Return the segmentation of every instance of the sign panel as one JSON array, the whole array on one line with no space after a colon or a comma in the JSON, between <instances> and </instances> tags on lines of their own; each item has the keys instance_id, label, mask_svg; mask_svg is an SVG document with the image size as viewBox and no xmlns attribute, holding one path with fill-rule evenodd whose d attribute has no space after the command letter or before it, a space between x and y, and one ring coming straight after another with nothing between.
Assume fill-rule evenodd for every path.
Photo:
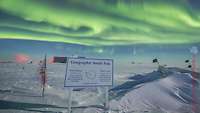
<instances>
[{"instance_id":1,"label":"sign panel","mask_svg":"<svg viewBox=\"0 0 200 113\"><path fill-rule=\"evenodd\" d=\"M85 87L102 86L112 86L113 84L113 60L111 59L102 59L84 58L67 58L67 66L66 71L64 87Z\"/></svg>"}]
</instances>

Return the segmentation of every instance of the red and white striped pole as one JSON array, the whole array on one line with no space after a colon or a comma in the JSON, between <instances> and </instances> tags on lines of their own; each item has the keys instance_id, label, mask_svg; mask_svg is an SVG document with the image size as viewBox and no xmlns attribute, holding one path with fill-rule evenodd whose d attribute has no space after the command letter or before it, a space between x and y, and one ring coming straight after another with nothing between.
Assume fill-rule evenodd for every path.
<instances>
[{"instance_id":1,"label":"red and white striped pole","mask_svg":"<svg viewBox=\"0 0 200 113\"><path fill-rule=\"evenodd\" d=\"M47 63L46 59L46 55L45 54L45 59L41 62L40 63L40 78L41 76L40 80L41 78L42 93L42 97L44 97L45 87L46 87L47 75L46 71L47 67L46 63Z\"/></svg>"},{"instance_id":2,"label":"red and white striped pole","mask_svg":"<svg viewBox=\"0 0 200 113\"><path fill-rule=\"evenodd\" d=\"M194 46L195 47L192 47L190 51L192 54L192 79L193 77L192 82L192 109L193 113L197 113L197 110L196 103L197 105L196 100L197 100L196 97L196 90L195 86L196 72L196 56L198 53L198 48Z\"/></svg>"}]
</instances>

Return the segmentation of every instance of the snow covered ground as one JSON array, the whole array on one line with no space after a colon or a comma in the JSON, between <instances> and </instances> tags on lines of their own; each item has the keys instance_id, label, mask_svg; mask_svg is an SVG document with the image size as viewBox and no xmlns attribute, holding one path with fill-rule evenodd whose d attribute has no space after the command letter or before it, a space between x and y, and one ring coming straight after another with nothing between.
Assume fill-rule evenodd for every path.
<instances>
[{"instance_id":1,"label":"snow covered ground","mask_svg":"<svg viewBox=\"0 0 200 113\"><path fill-rule=\"evenodd\" d=\"M122 86L117 86L116 88L112 89L112 93L116 93L116 97L120 96L120 98L116 100L116 99L111 100L110 105L111 109L119 110L127 112L140 113L147 112L158 113L156 112L163 113L192 113L192 109L191 109L193 105L192 100L192 85L193 83L192 78L190 73L182 73L177 69L176 71L172 70L167 70L172 72L167 74L169 74L170 75L165 75L162 77L159 76L163 76L158 72L153 72L148 74L148 78L143 76L132 78L134 80L121 85ZM200 108L200 98L198 95L200 94L199 81L200 80L196 80L194 81L195 89L195 95L196 95L195 99L197 105L196 106L198 110L197 113L199 113L200 111L199 106ZM136 82L140 80L140 83Z\"/></svg>"},{"instance_id":2,"label":"snow covered ground","mask_svg":"<svg viewBox=\"0 0 200 113\"><path fill-rule=\"evenodd\" d=\"M179 113L192 113L192 88L194 83L195 89L197 113L200 112L199 108L200 104L200 96L199 79L195 79L195 81L193 81L190 71L185 70L177 68L166 68L164 72L158 71L152 71L156 68L151 68L145 73L136 74L138 73L123 75L116 75L115 82L115 86L109 90L110 108L110 113ZM68 89L63 87L64 86L65 64L54 64L48 66L48 84L45 93L45 97L41 97L41 86L39 78L38 69L38 65L34 64L24 64L26 65L10 63L12 64L6 64L0 65L0 113L25 113L29 112L34 113L38 113L42 112L47 113L62 113L67 112L68 100ZM73 91L72 98L73 113L104 113L104 88L88 88L84 89L80 88L75 91Z\"/></svg>"}]
</instances>

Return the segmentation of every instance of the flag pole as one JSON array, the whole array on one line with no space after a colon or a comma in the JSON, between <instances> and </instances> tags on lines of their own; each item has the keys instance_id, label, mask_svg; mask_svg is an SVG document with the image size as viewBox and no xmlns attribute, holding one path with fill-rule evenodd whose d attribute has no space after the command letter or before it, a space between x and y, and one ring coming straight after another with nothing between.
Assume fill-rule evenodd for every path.
<instances>
[{"instance_id":1,"label":"flag pole","mask_svg":"<svg viewBox=\"0 0 200 113\"><path fill-rule=\"evenodd\" d=\"M46 65L47 61L46 62L47 58L46 60L46 55L45 53L45 57L42 64L40 73L41 75L42 89L42 97L44 97L45 89L46 83L46 81L47 77L46 79L47 74L46 76L47 72L46 74L47 67L47 63Z\"/></svg>"}]
</instances>

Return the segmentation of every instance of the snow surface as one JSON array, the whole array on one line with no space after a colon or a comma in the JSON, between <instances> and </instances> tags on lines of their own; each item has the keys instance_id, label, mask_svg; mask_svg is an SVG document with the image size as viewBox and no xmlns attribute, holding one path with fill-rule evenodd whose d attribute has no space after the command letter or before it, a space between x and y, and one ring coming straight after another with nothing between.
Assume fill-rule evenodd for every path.
<instances>
[{"instance_id":1,"label":"snow surface","mask_svg":"<svg viewBox=\"0 0 200 113\"><path fill-rule=\"evenodd\" d=\"M165 69L142 74L143 73L131 75L126 76L122 81L115 81L115 87L109 89L109 103L110 109L106 112L115 113L192 113L191 109L192 107L192 91L193 83L195 86L196 102L198 111L196 112L199 113L200 112L199 108L200 104L200 97L199 78L193 79L190 71L177 68L163 68ZM65 65L61 64L54 64L48 66L48 84L45 93L45 97L41 97L41 87L39 79L38 70L38 64L13 64L6 64L0 65L0 113L38 113L42 112L47 113L62 113L67 112L68 100L68 89L63 87L64 83ZM79 88L73 91L72 98L73 113L104 113L106 109L103 107L105 99L104 98L104 88ZM197 76L200 75L196 72ZM116 77L120 78L121 76Z\"/></svg>"}]
</instances>

